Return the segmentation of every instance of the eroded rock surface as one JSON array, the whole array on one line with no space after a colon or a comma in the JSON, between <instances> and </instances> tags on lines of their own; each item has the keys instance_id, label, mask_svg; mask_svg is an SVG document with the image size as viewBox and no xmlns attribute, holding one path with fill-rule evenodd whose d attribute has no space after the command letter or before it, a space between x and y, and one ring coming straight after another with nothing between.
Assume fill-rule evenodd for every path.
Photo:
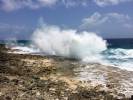
<instances>
[{"instance_id":1,"label":"eroded rock surface","mask_svg":"<svg viewBox=\"0 0 133 100\"><path fill-rule=\"evenodd\" d=\"M108 70L107 66L103 66L98 64L81 64L78 60L65 58L61 57L51 56L46 56L30 55L6 53L6 49L2 46L0 46L0 100L119 100L117 99L124 100L130 100L130 98L127 98L124 94L117 90L121 87L120 82L121 84L122 80L132 76L132 72L122 72L122 70L113 68L111 66ZM103 80L103 84L99 82L96 83L98 84L94 84L95 80L91 80L91 78L86 79L82 81L82 72L83 72L82 68L85 68L85 70L96 75L93 79L98 76L102 75L104 79ZM96 79L100 81L101 81L100 77ZM122 76L121 77L121 73L126 73ZM88 78L92 76L88 74Z\"/></svg>"}]
</instances>

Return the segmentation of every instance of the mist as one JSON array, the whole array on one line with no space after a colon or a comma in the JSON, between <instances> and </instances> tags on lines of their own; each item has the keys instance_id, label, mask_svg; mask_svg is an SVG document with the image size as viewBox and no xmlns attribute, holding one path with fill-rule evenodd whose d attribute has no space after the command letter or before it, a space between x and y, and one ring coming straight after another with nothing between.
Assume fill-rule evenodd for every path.
<instances>
[{"instance_id":1,"label":"mist","mask_svg":"<svg viewBox=\"0 0 133 100\"><path fill-rule=\"evenodd\" d=\"M32 36L32 40L33 44L43 52L48 55L65 56L63 57L76 58L82 60L88 59L86 60L89 61L97 61L99 57L101 52L107 49L106 42L105 40L104 40L99 36L92 32L87 32L85 31L79 32L78 33L76 29L63 29L58 26L50 25L41 25L41 27L37 28L34 32Z\"/></svg>"}]
</instances>

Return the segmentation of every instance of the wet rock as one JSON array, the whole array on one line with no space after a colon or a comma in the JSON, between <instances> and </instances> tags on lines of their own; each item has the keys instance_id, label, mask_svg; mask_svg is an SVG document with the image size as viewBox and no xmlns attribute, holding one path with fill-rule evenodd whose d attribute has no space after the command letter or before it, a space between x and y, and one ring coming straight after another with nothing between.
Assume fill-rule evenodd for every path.
<instances>
[{"instance_id":1,"label":"wet rock","mask_svg":"<svg viewBox=\"0 0 133 100\"><path fill-rule=\"evenodd\" d=\"M110 89L114 88L114 84L107 83L106 86L107 87Z\"/></svg>"},{"instance_id":2,"label":"wet rock","mask_svg":"<svg viewBox=\"0 0 133 100\"><path fill-rule=\"evenodd\" d=\"M115 97L114 97L113 93L120 97L123 97L119 99L121 99L126 100L124 95L115 93L116 92L111 92L111 93L107 91L101 90L102 86L98 85L94 87L90 86L91 87L86 87L82 86L85 84L89 84L92 82L82 82L84 81L74 82L71 78L69 78L74 76L74 68L77 67L85 67L85 65L80 65L76 59L72 59L68 58L53 56L42 56L34 55L14 54L9 54L4 51L6 51L5 47L4 47L0 45L0 100L115 100L119 98ZM112 89L114 88L114 84L107 83L106 87L110 88L108 89ZM96 64L96 67L101 65ZM131 100L133 97L132 95ZM95 65L94 63L93 66Z\"/></svg>"},{"instance_id":3,"label":"wet rock","mask_svg":"<svg viewBox=\"0 0 133 100\"><path fill-rule=\"evenodd\" d=\"M133 100L133 95L131 95L131 100Z\"/></svg>"},{"instance_id":4,"label":"wet rock","mask_svg":"<svg viewBox=\"0 0 133 100\"><path fill-rule=\"evenodd\" d=\"M12 100L12 98L8 96L4 98L7 100Z\"/></svg>"},{"instance_id":5,"label":"wet rock","mask_svg":"<svg viewBox=\"0 0 133 100\"><path fill-rule=\"evenodd\" d=\"M13 79L12 82L16 85L18 85L19 81L18 79Z\"/></svg>"},{"instance_id":6,"label":"wet rock","mask_svg":"<svg viewBox=\"0 0 133 100\"><path fill-rule=\"evenodd\" d=\"M9 83L10 80L6 77L0 75L0 83Z\"/></svg>"}]
</instances>

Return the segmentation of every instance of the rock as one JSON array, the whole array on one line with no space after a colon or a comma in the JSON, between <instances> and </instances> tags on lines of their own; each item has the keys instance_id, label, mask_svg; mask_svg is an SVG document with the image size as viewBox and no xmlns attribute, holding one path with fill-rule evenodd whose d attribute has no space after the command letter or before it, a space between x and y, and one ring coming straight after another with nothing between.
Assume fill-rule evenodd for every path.
<instances>
[{"instance_id":1,"label":"rock","mask_svg":"<svg viewBox=\"0 0 133 100\"><path fill-rule=\"evenodd\" d=\"M107 83L106 86L107 87L110 89L114 88L114 84L111 84Z\"/></svg>"},{"instance_id":2,"label":"rock","mask_svg":"<svg viewBox=\"0 0 133 100\"><path fill-rule=\"evenodd\" d=\"M76 75L74 73L74 68L79 67L85 67L84 65L80 65L78 61L79 60L61 57L53 56L45 56L22 54L12 54L6 53L6 48L2 45L0 45L0 100L116 100L116 98L112 95L113 93L117 95L123 99L124 100L126 100L124 96L125 95L114 93L113 91L111 95L111 93L107 91L101 90L102 86L100 85L94 86L90 86L91 82L92 81L88 82L86 81L84 82L71 78ZM114 89L114 84L107 83L109 84L105 85L110 89ZM88 84L88 87L84 87L87 86L84 84ZM133 99L133 96L131 96L131 99ZM99 65L97 64L97 66L101 66ZM95 65L94 63L93 66Z\"/></svg>"},{"instance_id":3,"label":"rock","mask_svg":"<svg viewBox=\"0 0 133 100\"><path fill-rule=\"evenodd\" d=\"M19 81L18 79L13 79L12 82L16 85L18 85Z\"/></svg>"},{"instance_id":4,"label":"rock","mask_svg":"<svg viewBox=\"0 0 133 100\"><path fill-rule=\"evenodd\" d=\"M131 100L133 100L133 95L131 95Z\"/></svg>"},{"instance_id":5,"label":"rock","mask_svg":"<svg viewBox=\"0 0 133 100\"><path fill-rule=\"evenodd\" d=\"M10 80L6 77L2 76L0 76L0 83L9 83Z\"/></svg>"}]
</instances>

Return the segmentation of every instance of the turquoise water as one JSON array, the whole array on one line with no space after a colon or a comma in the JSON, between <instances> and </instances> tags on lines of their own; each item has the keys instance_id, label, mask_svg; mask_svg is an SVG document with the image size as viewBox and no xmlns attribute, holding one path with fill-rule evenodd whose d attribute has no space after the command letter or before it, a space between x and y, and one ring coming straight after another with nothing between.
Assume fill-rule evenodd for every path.
<instances>
[{"instance_id":1,"label":"turquoise water","mask_svg":"<svg viewBox=\"0 0 133 100\"><path fill-rule=\"evenodd\" d=\"M103 51L100 55L102 55L102 61L105 63L116 66L116 67L120 67L120 68L129 70L133 71L133 39L107 39L107 50ZM0 41L0 43L6 44L9 45L10 43L10 47L15 47L15 49L20 49L19 53L20 52L23 51L29 53L34 53L34 54L36 53L42 55L45 53L41 51L38 48L34 47L34 46L31 41L27 40L19 40L17 41Z\"/></svg>"}]
</instances>

